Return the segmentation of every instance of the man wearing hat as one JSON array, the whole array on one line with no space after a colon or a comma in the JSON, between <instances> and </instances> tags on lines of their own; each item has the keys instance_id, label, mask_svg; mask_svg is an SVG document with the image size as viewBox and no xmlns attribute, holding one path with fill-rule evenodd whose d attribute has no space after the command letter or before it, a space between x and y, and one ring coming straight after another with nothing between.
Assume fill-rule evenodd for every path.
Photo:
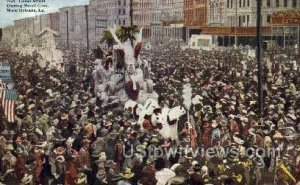
<instances>
[{"instance_id":1,"label":"man wearing hat","mask_svg":"<svg viewBox=\"0 0 300 185\"><path fill-rule=\"evenodd\" d=\"M84 170L90 170L91 168L91 163L90 159L89 148L90 140L86 137L85 137L82 142L82 146L79 151L79 158L78 156L79 163L83 171Z\"/></svg>"},{"instance_id":2,"label":"man wearing hat","mask_svg":"<svg viewBox=\"0 0 300 185\"><path fill-rule=\"evenodd\" d=\"M22 179L25 175L25 161L24 150L22 148L18 147L16 151L17 157L16 165L15 166L15 170L17 178L18 179Z\"/></svg>"},{"instance_id":3,"label":"man wearing hat","mask_svg":"<svg viewBox=\"0 0 300 185\"><path fill-rule=\"evenodd\" d=\"M212 137L211 135L212 140L212 144L213 146L218 145L219 145L219 143L221 136L221 131L219 127L219 125L216 120L213 120L212 123Z\"/></svg>"},{"instance_id":4,"label":"man wearing hat","mask_svg":"<svg viewBox=\"0 0 300 185\"><path fill-rule=\"evenodd\" d=\"M144 185L149 185L156 184L157 182L157 180L155 178L156 169L154 167L154 162L155 162L154 158L148 158L147 163L146 161L146 165L142 170L142 172L141 177L139 182Z\"/></svg>"},{"instance_id":5,"label":"man wearing hat","mask_svg":"<svg viewBox=\"0 0 300 185\"><path fill-rule=\"evenodd\" d=\"M190 185L199 185L204 183L204 181L201 174L201 165L198 163L194 165L193 168L193 172L190 176L190 177L189 181Z\"/></svg>"},{"instance_id":6,"label":"man wearing hat","mask_svg":"<svg viewBox=\"0 0 300 185\"><path fill-rule=\"evenodd\" d=\"M132 172L131 168L128 168L127 166L123 172L119 174L122 178L130 182L132 182L132 179L135 175L136 174Z\"/></svg>"},{"instance_id":7,"label":"man wearing hat","mask_svg":"<svg viewBox=\"0 0 300 185\"><path fill-rule=\"evenodd\" d=\"M72 149L71 151L71 155L66 157L66 168L64 176L65 176L65 185L73 185L77 179L78 173L78 171L76 167L75 161L78 157L78 152Z\"/></svg>"},{"instance_id":8,"label":"man wearing hat","mask_svg":"<svg viewBox=\"0 0 300 185\"><path fill-rule=\"evenodd\" d=\"M203 144L205 148L207 148L211 146L211 139L212 129L210 123L207 121L209 120L205 121L203 126L202 126L204 130L204 132L202 136Z\"/></svg>"},{"instance_id":9,"label":"man wearing hat","mask_svg":"<svg viewBox=\"0 0 300 185\"><path fill-rule=\"evenodd\" d=\"M164 159L162 158L158 158L155 162L155 168L157 171L155 174L155 178L157 181L157 185L165 185L167 181L171 178L176 176L176 174L171 170L167 168L166 168Z\"/></svg>"}]
</instances>

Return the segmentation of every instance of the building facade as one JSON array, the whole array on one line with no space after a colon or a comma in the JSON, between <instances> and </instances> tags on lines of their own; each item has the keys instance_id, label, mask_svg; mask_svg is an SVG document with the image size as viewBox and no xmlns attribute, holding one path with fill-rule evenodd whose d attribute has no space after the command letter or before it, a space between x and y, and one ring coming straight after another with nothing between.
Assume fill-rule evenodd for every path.
<instances>
[{"instance_id":1,"label":"building facade","mask_svg":"<svg viewBox=\"0 0 300 185\"><path fill-rule=\"evenodd\" d=\"M89 27L87 26L88 20L88 7L86 6L75 6L73 7L65 7L60 9L59 31L59 34L61 38L61 43L64 47L77 46L81 46L87 47L89 44L90 39L87 37L87 33L89 33Z\"/></svg>"},{"instance_id":2,"label":"building facade","mask_svg":"<svg viewBox=\"0 0 300 185\"><path fill-rule=\"evenodd\" d=\"M150 4L151 14L151 38L152 42L156 43L160 42L160 43L168 41L177 40L177 41L186 39L185 38L184 24L183 17L183 0L151 0L151 6Z\"/></svg>"},{"instance_id":3,"label":"building facade","mask_svg":"<svg viewBox=\"0 0 300 185\"><path fill-rule=\"evenodd\" d=\"M151 0L150 2L151 20L151 24L150 22L151 28L151 42L154 43L158 43L162 41L163 39L163 32L164 32L161 20L162 20L162 12L163 8L161 5L161 0Z\"/></svg>"},{"instance_id":4,"label":"building facade","mask_svg":"<svg viewBox=\"0 0 300 185\"><path fill-rule=\"evenodd\" d=\"M207 0L184 0L184 23L186 27L187 35L187 39L191 37L192 34L200 34L201 32L201 28L206 26L207 24Z\"/></svg>"},{"instance_id":5,"label":"building facade","mask_svg":"<svg viewBox=\"0 0 300 185\"><path fill-rule=\"evenodd\" d=\"M10 45L13 43L15 37L14 30L14 26L8 26L4 28L2 28L2 37L1 42L4 42Z\"/></svg>"},{"instance_id":6,"label":"building facade","mask_svg":"<svg viewBox=\"0 0 300 185\"><path fill-rule=\"evenodd\" d=\"M256 29L256 21L257 17L256 15L257 7L256 0L209 0L207 10L207 26L202 26L201 33L204 34L213 35L214 37L215 44L220 46L237 45L245 45L250 44L255 45ZM295 10L299 8L300 0L263 0L261 8L261 17L262 35L264 41L268 41L273 40L271 31L271 27L273 27L272 20L272 15L276 14L276 12L282 11L286 11ZM283 40L282 35L277 33L279 40ZM279 41L279 45L282 45L282 41Z\"/></svg>"},{"instance_id":7,"label":"building facade","mask_svg":"<svg viewBox=\"0 0 300 185\"><path fill-rule=\"evenodd\" d=\"M90 41L93 46L95 46L98 44L102 34L108 27L112 27L115 25L120 25L129 26L130 24L130 0L90 0L89 3L89 29Z\"/></svg>"},{"instance_id":8,"label":"building facade","mask_svg":"<svg viewBox=\"0 0 300 185\"><path fill-rule=\"evenodd\" d=\"M58 12L54 12L56 13L50 13L50 29L54 31L59 32L59 27L60 17L60 13Z\"/></svg>"},{"instance_id":9,"label":"building facade","mask_svg":"<svg viewBox=\"0 0 300 185\"><path fill-rule=\"evenodd\" d=\"M133 23L134 25L138 25L139 27L143 27L143 39L144 41L148 41L151 37L151 17L150 4L150 0L133 0Z\"/></svg>"},{"instance_id":10,"label":"building facade","mask_svg":"<svg viewBox=\"0 0 300 185\"><path fill-rule=\"evenodd\" d=\"M26 18L22 19L14 21L14 28L17 33L20 32L25 32L29 34L33 34L34 26L34 19L32 18Z\"/></svg>"},{"instance_id":11,"label":"building facade","mask_svg":"<svg viewBox=\"0 0 300 185\"><path fill-rule=\"evenodd\" d=\"M169 1L163 1L164 7L163 12L162 23L164 27L164 35L165 39L178 41L185 40L185 33L183 15L183 0L171 0Z\"/></svg>"}]
</instances>

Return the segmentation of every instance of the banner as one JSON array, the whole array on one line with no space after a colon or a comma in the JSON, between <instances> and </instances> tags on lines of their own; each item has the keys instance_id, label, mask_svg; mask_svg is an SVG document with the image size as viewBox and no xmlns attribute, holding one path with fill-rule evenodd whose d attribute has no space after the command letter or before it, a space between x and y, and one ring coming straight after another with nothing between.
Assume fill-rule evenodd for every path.
<instances>
[{"instance_id":1,"label":"banner","mask_svg":"<svg viewBox=\"0 0 300 185\"><path fill-rule=\"evenodd\" d=\"M0 78L4 84L5 83L12 82L11 73L10 67L9 64L0 63Z\"/></svg>"}]
</instances>

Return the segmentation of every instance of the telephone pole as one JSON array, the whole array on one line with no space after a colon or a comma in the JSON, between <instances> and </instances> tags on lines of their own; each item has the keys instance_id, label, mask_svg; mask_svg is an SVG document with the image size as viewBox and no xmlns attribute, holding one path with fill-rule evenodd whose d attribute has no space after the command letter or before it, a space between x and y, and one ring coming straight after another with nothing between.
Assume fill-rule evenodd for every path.
<instances>
[{"instance_id":1,"label":"telephone pole","mask_svg":"<svg viewBox=\"0 0 300 185\"><path fill-rule=\"evenodd\" d=\"M85 5L85 11L86 25L86 32L87 46L87 51L89 51L89 27L88 12L88 5Z\"/></svg>"},{"instance_id":2,"label":"telephone pole","mask_svg":"<svg viewBox=\"0 0 300 185\"><path fill-rule=\"evenodd\" d=\"M238 5L238 0L236 0L235 3L235 45L237 48L238 44L237 30L237 26L239 26L238 23L239 22L238 19L238 15L237 11Z\"/></svg>"},{"instance_id":3,"label":"telephone pole","mask_svg":"<svg viewBox=\"0 0 300 185\"><path fill-rule=\"evenodd\" d=\"M263 74L261 60L262 55L261 40L261 0L257 0L257 23L256 27L257 37L257 60L258 74L257 72L258 80L258 100L257 105L258 103L258 109L260 114L262 116L264 107L263 106L264 102L263 91Z\"/></svg>"},{"instance_id":4,"label":"telephone pole","mask_svg":"<svg viewBox=\"0 0 300 185\"><path fill-rule=\"evenodd\" d=\"M133 0L130 0L130 26L133 26Z\"/></svg>"},{"instance_id":5,"label":"telephone pole","mask_svg":"<svg viewBox=\"0 0 300 185\"><path fill-rule=\"evenodd\" d=\"M130 0L130 13L129 11L130 15L130 25L132 28L133 24L133 0ZM133 41L131 38L131 44L133 48L134 43L133 45Z\"/></svg>"},{"instance_id":6,"label":"telephone pole","mask_svg":"<svg viewBox=\"0 0 300 185\"><path fill-rule=\"evenodd\" d=\"M68 19L69 15L67 10L66 13L66 22L67 26L66 24L67 28L67 47L69 50L69 17Z\"/></svg>"}]
</instances>

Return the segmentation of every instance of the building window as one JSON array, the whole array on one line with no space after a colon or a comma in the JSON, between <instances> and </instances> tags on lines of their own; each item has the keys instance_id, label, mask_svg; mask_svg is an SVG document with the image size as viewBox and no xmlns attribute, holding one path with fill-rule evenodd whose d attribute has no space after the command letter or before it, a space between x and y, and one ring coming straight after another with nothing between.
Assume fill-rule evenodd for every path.
<instances>
[{"instance_id":1,"label":"building window","mask_svg":"<svg viewBox=\"0 0 300 185\"><path fill-rule=\"evenodd\" d=\"M284 7L287 7L287 0L284 0Z\"/></svg>"},{"instance_id":2,"label":"building window","mask_svg":"<svg viewBox=\"0 0 300 185\"><path fill-rule=\"evenodd\" d=\"M227 8L229 8L230 2L230 0L227 0Z\"/></svg>"},{"instance_id":3,"label":"building window","mask_svg":"<svg viewBox=\"0 0 300 185\"><path fill-rule=\"evenodd\" d=\"M119 0L118 3L119 6L121 6L121 0Z\"/></svg>"},{"instance_id":4,"label":"building window","mask_svg":"<svg viewBox=\"0 0 300 185\"><path fill-rule=\"evenodd\" d=\"M239 0L239 7L242 7L242 0Z\"/></svg>"},{"instance_id":5,"label":"building window","mask_svg":"<svg viewBox=\"0 0 300 185\"><path fill-rule=\"evenodd\" d=\"M247 15L247 26L249 26L250 19L250 15Z\"/></svg>"},{"instance_id":6,"label":"building window","mask_svg":"<svg viewBox=\"0 0 300 185\"><path fill-rule=\"evenodd\" d=\"M123 21L123 25L126 25L126 21L124 19Z\"/></svg>"},{"instance_id":7,"label":"building window","mask_svg":"<svg viewBox=\"0 0 300 185\"><path fill-rule=\"evenodd\" d=\"M270 25L271 21L271 15L269 13L267 16L267 23L269 23Z\"/></svg>"},{"instance_id":8,"label":"building window","mask_svg":"<svg viewBox=\"0 0 300 185\"><path fill-rule=\"evenodd\" d=\"M267 0L267 4L266 2L267 7L270 7L271 5L271 0Z\"/></svg>"},{"instance_id":9,"label":"building window","mask_svg":"<svg viewBox=\"0 0 300 185\"><path fill-rule=\"evenodd\" d=\"M126 6L126 0L124 0L124 6Z\"/></svg>"},{"instance_id":10,"label":"building window","mask_svg":"<svg viewBox=\"0 0 300 185\"><path fill-rule=\"evenodd\" d=\"M247 6L250 7L250 0L247 0Z\"/></svg>"},{"instance_id":11,"label":"building window","mask_svg":"<svg viewBox=\"0 0 300 185\"><path fill-rule=\"evenodd\" d=\"M292 3L292 7L295 8L297 7L297 0L293 0Z\"/></svg>"},{"instance_id":12,"label":"building window","mask_svg":"<svg viewBox=\"0 0 300 185\"><path fill-rule=\"evenodd\" d=\"M279 0L276 0L276 7L279 7L280 3L279 5Z\"/></svg>"}]
</instances>

